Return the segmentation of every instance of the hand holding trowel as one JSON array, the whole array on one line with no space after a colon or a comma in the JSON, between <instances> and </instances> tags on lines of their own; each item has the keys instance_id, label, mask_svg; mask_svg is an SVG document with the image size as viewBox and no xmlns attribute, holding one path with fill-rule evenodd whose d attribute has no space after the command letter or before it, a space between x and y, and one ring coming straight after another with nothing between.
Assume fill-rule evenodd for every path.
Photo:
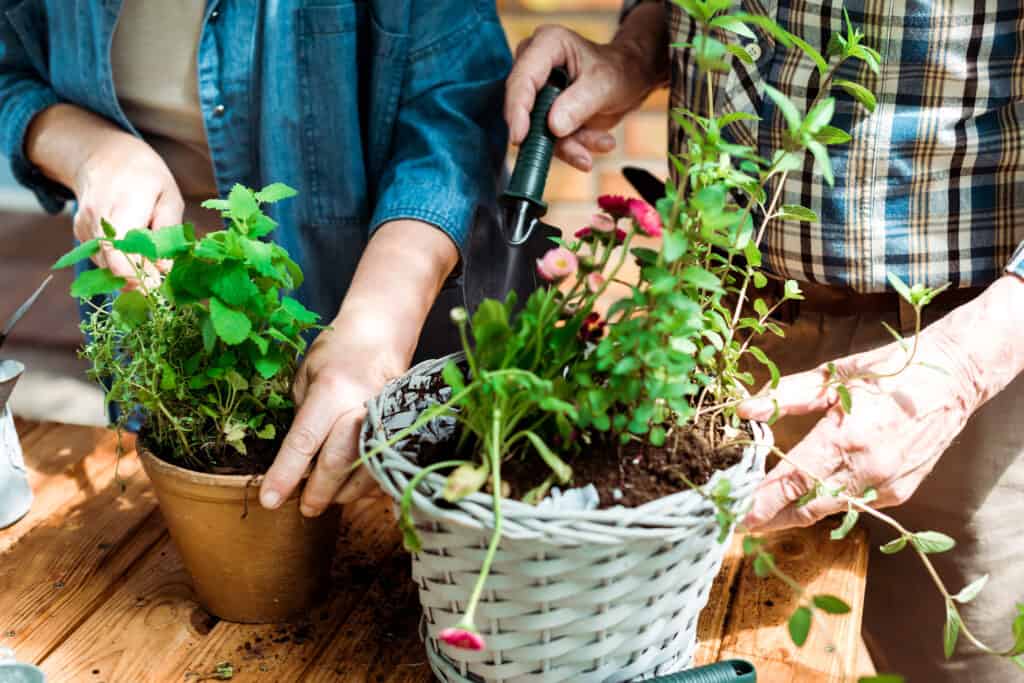
<instances>
[{"instance_id":1,"label":"hand holding trowel","mask_svg":"<svg viewBox=\"0 0 1024 683\"><path fill-rule=\"evenodd\" d=\"M536 270L536 261L553 245L550 238L562 236L560 230L541 221L547 210L543 197L556 139L548 128L547 119L553 102L569 84L568 74L562 68L556 68L538 95L531 114L529 131L520 148L508 187L499 199L498 225L496 230L492 221L476 226L467 249L464 283L465 304L472 312L485 297L503 300L509 291L515 291L521 305L540 284Z\"/></svg>"}]
</instances>

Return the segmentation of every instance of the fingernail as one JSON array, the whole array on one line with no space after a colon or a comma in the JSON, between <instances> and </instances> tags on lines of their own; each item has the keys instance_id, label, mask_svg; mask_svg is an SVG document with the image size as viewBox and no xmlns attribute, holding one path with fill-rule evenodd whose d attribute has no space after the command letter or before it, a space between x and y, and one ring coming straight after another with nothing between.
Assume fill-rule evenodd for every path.
<instances>
[{"instance_id":1,"label":"fingernail","mask_svg":"<svg viewBox=\"0 0 1024 683\"><path fill-rule=\"evenodd\" d=\"M589 170L591 166L588 158L582 155L576 155L571 158L572 165L582 170Z\"/></svg>"},{"instance_id":2,"label":"fingernail","mask_svg":"<svg viewBox=\"0 0 1024 683\"><path fill-rule=\"evenodd\" d=\"M616 142L614 136L607 134L605 134L599 138L597 142L598 146L601 151L608 151L612 150L615 146Z\"/></svg>"},{"instance_id":3,"label":"fingernail","mask_svg":"<svg viewBox=\"0 0 1024 683\"><path fill-rule=\"evenodd\" d=\"M260 493L260 499L262 506L268 509L275 509L281 504L281 495L277 492L272 490L268 490Z\"/></svg>"},{"instance_id":4,"label":"fingernail","mask_svg":"<svg viewBox=\"0 0 1024 683\"><path fill-rule=\"evenodd\" d=\"M300 505L300 511L303 516L309 518L318 516L322 514L323 510L315 508L304 503Z\"/></svg>"}]
</instances>

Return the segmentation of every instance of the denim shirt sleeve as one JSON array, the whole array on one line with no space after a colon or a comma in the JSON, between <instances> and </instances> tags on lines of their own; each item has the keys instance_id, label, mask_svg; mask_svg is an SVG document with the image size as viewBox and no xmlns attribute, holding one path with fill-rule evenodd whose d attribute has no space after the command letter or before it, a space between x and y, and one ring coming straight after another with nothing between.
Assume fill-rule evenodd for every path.
<instances>
[{"instance_id":1,"label":"denim shirt sleeve","mask_svg":"<svg viewBox=\"0 0 1024 683\"><path fill-rule=\"evenodd\" d=\"M408 71L396 118L391 155L380 182L376 205L370 226L371 233L388 221L409 217L433 224L450 236L460 249L465 245L477 206L493 204L507 143L507 131L503 118L504 81L511 67L511 56L492 2L476 2L477 8L459 17L464 20L448 34L429 42L430 32L422 29L414 16L409 34L424 42L411 45Z\"/></svg>"},{"instance_id":2,"label":"denim shirt sleeve","mask_svg":"<svg viewBox=\"0 0 1024 683\"><path fill-rule=\"evenodd\" d=\"M34 191L44 209L53 213L59 212L71 195L67 189L45 177L40 170L26 158L24 147L28 127L37 114L60 101L56 93L44 79L46 64L44 49L46 25L41 3L0 0L0 151L9 157L14 176L22 184Z\"/></svg>"}]
</instances>

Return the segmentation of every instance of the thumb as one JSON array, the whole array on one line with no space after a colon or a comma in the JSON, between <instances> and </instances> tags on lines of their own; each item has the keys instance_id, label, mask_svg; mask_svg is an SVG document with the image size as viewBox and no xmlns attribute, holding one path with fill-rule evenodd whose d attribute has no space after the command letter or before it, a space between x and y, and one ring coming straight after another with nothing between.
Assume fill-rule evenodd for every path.
<instances>
[{"instance_id":1,"label":"thumb","mask_svg":"<svg viewBox=\"0 0 1024 683\"><path fill-rule=\"evenodd\" d=\"M803 415L826 410L837 401L835 389L827 386L828 371L823 367L817 369L783 377L773 391L764 391L740 404L736 410L741 418L758 421L768 421L773 417L780 418L789 415Z\"/></svg>"},{"instance_id":2,"label":"thumb","mask_svg":"<svg viewBox=\"0 0 1024 683\"><path fill-rule=\"evenodd\" d=\"M583 126L594 116L613 105L613 91L607 80L599 77L596 72L583 72L553 103L549 116L548 123L552 133L559 138L567 137Z\"/></svg>"}]
</instances>

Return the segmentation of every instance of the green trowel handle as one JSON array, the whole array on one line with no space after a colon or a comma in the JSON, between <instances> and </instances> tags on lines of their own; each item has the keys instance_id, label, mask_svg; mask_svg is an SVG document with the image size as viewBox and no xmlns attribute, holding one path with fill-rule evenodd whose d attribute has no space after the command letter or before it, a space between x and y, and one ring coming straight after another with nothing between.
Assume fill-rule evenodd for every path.
<instances>
[{"instance_id":1,"label":"green trowel handle","mask_svg":"<svg viewBox=\"0 0 1024 683\"><path fill-rule=\"evenodd\" d=\"M531 112L529 131L520 148L512 175L504 196L528 201L539 209L535 216L544 216L547 206L543 200L543 195L556 139L548 128L547 121L552 104L557 97L569 84L568 72L561 68L557 68L552 71L546 84L538 94Z\"/></svg>"},{"instance_id":2,"label":"green trowel handle","mask_svg":"<svg viewBox=\"0 0 1024 683\"><path fill-rule=\"evenodd\" d=\"M756 673L752 664L743 660L728 660L713 664L645 681L644 683L756 683Z\"/></svg>"}]
</instances>

